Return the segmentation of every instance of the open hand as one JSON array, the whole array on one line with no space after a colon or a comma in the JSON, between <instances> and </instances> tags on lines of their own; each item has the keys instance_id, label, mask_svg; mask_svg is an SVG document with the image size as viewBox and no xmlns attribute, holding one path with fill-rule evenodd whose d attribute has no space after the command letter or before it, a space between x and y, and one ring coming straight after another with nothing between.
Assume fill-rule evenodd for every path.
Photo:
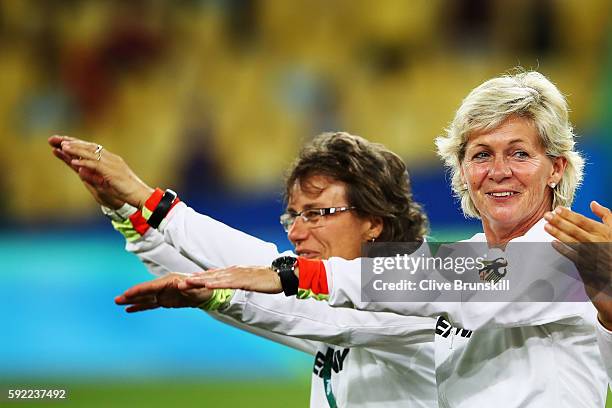
<instances>
[{"instance_id":1,"label":"open hand","mask_svg":"<svg viewBox=\"0 0 612 408\"><path fill-rule=\"evenodd\" d=\"M175 273L171 273L164 276L148 282L141 283L130 288L121 295L115 298L116 305L127 305L126 311L130 313L155 309L160 307L167 308L174 308L197 307L211 298L212 294L212 290L200 287L180 289L179 284L191 275Z\"/></svg>"},{"instance_id":2,"label":"open hand","mask_svg":"<svg viewBox=\"0 0 612 408\"><path fill-rule=\"evenodd\" d=\"M153 189L145 184L130 168L121 157L105 149L101 145L66 136L51 136L48 141L53 148L54 155L63 161L76 172L84 183L95 190L94 196L108 200L114 200L115 204L127 202L133 206L140 208L152 193ZM114 205L115 208L121 207Z\"/></svg>"},{"instance_id":3,"label":"open hand","mask_svg":"<svg viewBox=\"0 0 612 408\"><path fill-rule=\"evenodd\" d=\"M83 167L80 167L72 164L72 160L76 158L61 150L61 141L73 141L77 139L66 136L60 136L54 135L49 138L48 141L52 148L52 153L63 162L78 175L83 184L98 204L105 206L112 209L119 209L124 203L124 201L116 197L114 192L105 189L98 185L92 184L96 177L95 172Z\"/></svg>"}]
</instances>

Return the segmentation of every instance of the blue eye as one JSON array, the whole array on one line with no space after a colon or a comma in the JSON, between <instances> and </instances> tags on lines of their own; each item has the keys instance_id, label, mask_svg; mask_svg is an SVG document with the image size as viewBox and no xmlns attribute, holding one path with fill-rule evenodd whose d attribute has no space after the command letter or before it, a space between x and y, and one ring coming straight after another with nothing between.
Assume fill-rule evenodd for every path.
<instances>
[{"instance_id":1,"label":"blue eye","mask_svg":"<svg viewBox=\"0 0 612 408\"><path fill-rule=\"evenodd\" d=\"M483 160L489 157L489 153L484 151L483 151L474 155L472 159L475 160Z\"/></svg>"},{"instance_id":2,"label":"blue eye","mask_svg":"<svg viewBox=\"0 0 612 408\"><path fill-rule=\"evenodd\" d=\"M518 151L514 153L514 156L519 159L526 159L530 157L529 154L523 151Z\"/></svg>"}]
</instances>

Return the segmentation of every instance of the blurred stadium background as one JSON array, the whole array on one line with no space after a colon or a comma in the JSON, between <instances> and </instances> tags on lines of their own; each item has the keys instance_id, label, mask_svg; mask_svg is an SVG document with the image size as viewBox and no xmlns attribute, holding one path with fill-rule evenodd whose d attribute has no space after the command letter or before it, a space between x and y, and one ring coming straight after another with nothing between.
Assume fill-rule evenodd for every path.
<instances>
[{"instance_id":1,"label":"blurred stadium background","mask_svg":"<svg viewBox=\"0 0 612 408\"><path fill-rule=\"evenodd\" d=\"M56 132L93 140L122 155L150 185L175 188L191 206L240 229L290 248L277 219L283 208L279 193L283 172L303 142L324 130L345 130L385 144L405 158L412 173L415 194L430 216L434 238L463 238L478 229L478 223L465 221L452 198L432 142L448 123L461 100L474 86L515 66L537 69L550 77L568 97L581 148L588 158L585 182L574 208L587 214L590 199L612 205L612 26L609 0L476 0L290 1L256 0L112 1L74 0L58 1L0 1L0 253L4 285L0 347L0 383L5 399L7 389L33 385L67 388L72 406L164 406L171 403L186 406L307 406L310 357L221 325L195 310L155 311L129 317L113 304L113 295L150 276L134 257L124 252L122 240L111 228L73 174L51 155L45 139Z\"/></svg>"}]
</instances>

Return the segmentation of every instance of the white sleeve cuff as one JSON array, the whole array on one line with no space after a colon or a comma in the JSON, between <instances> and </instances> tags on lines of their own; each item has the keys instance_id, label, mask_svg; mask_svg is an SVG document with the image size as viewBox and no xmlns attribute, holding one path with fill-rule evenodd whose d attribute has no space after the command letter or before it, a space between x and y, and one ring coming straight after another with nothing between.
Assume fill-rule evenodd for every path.
<instances>
[{"instance_id":1,"label":"white sleeve cuff","mask_svg":"<svg viewBox=\"0 0 612 408\"><path fill-rule=\"evenodd\" d=\"M121 222L126 220L137 211L137 208L132 206L128 203L124 203L123 206L116 210L114 210L105 206L101 206L102 213L114 221Z\"/></svg>"}]
</instances>

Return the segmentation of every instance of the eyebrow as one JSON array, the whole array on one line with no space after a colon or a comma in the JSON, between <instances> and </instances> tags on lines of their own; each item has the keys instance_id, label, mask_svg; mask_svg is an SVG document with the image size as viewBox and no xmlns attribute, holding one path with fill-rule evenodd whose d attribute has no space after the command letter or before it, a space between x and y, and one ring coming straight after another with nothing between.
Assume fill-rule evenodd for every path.
<instances>
[{"instance_id":1,"label":"eyebrow","mask_svg":"<svg viewBox=\"0 0 612 408\"><path fill-rule=\"evenodd\" d=\"M526 141L522 139L514 139L510 141L509 144L512 144L523 143Z\"/></svg>"},{"instance_id":2,"label":"eyebrow","mask_svg":"<svg viewBox=\"0 0 612 408\"><path fill-rule=\"evenodd\" d=\"M306 204L302 207L302 211L313 209L324 208L324 206L315 201L314 203L310 203ZM288 212L292 212L297 213L299 212L292 207L290 206L288 207L287 207L285 211Z\"/></svg>"},{"instance_id":3,"label":"eyebrow","mask_svg":"<svg viewBox=\"0 0 612 408\"><path fill-rule=\"evenodd\" d=\"M510 145L521 143L525 143L525 140L521 139L514 139L507 143ZM471 147L483 147L488 148L491 146L488 144L483 143L479 143Z\"/></svg>"},{"instance_id":4,"label":"eyebrow","mask_svg":"<svg viewBox=\"0 0 612 408\"><path fill-rule=\"evenodd\" d=\"M324 207L323 205L317 202L313 202L315 203L309 203L303 206L303 210L313 209L316 208L320 208Z\"/></svg>"}]
</instances>

